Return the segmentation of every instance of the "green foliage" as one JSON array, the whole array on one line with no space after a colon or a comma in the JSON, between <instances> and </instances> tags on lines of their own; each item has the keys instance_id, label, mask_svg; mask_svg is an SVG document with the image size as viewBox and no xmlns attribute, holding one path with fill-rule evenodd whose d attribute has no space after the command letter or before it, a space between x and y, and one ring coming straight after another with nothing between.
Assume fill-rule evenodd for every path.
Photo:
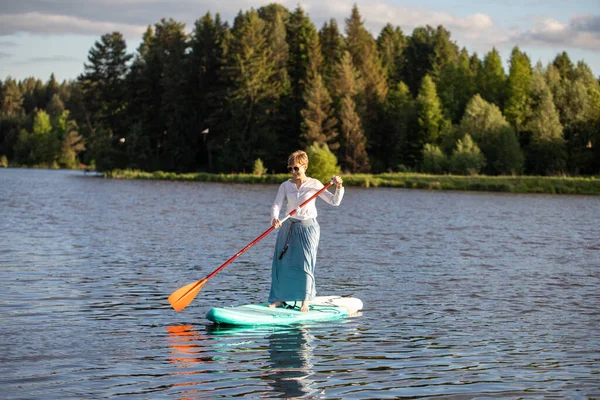
<instances>
[{"instance_id":1,"label":"green foliage","mask_svg":"<svg viewBox=\"0 0 600 400\"><path fill-rule=\"evenodd\" d=\"M344 38L340 33L337 23L334 18L325 23L319 33L319 39L321 46L323 61L322 71L325 84L329 89L329 84L331 80L335 75L336 66L340 63L345 52L344 45Z\"/></svg>"},{"instance_id":2,"label":"green foliage","mask_svg":"<svg viewBox=\"0 0 600 400\"><path fill-rule=\"evenodd\" d=\"M485 158L478 147L473 141L471 137L468 134L463 137L465 138L457 140L456 149L452 154L450 158L450 170L453 174L466 175L475 175L482 169L485 164Z\"/></svg>"},{"instance_id":3,"label":"green foliage","mask_svg":"<svg viewBox=\"0 0 600 400\"><path fill-rule=\"evenodd\" d=\"M7 157L5 155L1 155L0 158L0 167L7 168L9 164L8 161Z\"/></svg>"},{"instance_id":4,"label":"green foliage","mask_svg":"<svg viewBox=\"0 0 600 400\"><path fill-rule=\"evenodd\" d=\"M368 103L372 101L382 101L387 93L386 75L382 66L378 55L376 43L372 36L365 28L356 4L352 8L350 17L346 21L346 47L352 58L353 63L359 74L363 77L365 85L365 96Z\"/></svg>"},{"instance_id":5,"label":"green foliage","mask_svg":"<svg viewBox=\"0 0 600 400\"><path fill-rule=\"evenodd\" d=\"M546 84L544 76L537 72L534 74L533 83L532 96L535 101L532 106L532 110L533 114L527 125L527 129L531 132L531 142L528 147L529 169L536 174L555 174L564 173L566 168L566 157L565 144L563 136L563 127L559 119L559 115L554 104L552 94Z\"/></svg>"},{"instance_id":6,"label":"green foliage","mask_svg":"<svg viewBox=\"0 0 600 400\"><path fill-rule=\"evenodd\" d=\"M234 25L231 46L228 56L228 76L231 86L227 100L231 106L231 119L221 157L222 163L234 170L243 170L251 167L253 159L259 156L265 160L272 151L264 150L263 146L268 145L278 151L278 142L271 123L272 113L284 88L272 50L267 39L267 26L255 10L238 16Z\"/></svg>"},{"instance_id":7,"label":"green foliage","mask_svg":"<svg viewBox=\"0 0 600 400\"><path fill-rule=\"evenodd\" d=\"M314 143L305 149L309 158L309 164L307 172L307 175L317 179L322 182L327 182L334 176L340 174L340 168L336 157L329 149L326 145L321 145Z\"/></svg>"},{"instance_id":8,"label":"green foliage","mask_svg":"<svg viewBox=\"0 0 600 400\"><path fill-rule=\"evenodd\" d=\"M480 61L478 54L460 50L444 27L416 27L410 35L387 23L375 41L355 5L346 22L344 39L334 19L325 23L319 32L299 5L292 13L280 4L269 4L256 10L240 11L231 26L210 12L197 20L191 30L173 19L162 19L147 29L135 54L128 54L124 36L118 32L103 34L90 49L83 73L76 82L58 82L53 74L46 81L32 77L19 82L9 77L0 82L0 152L15 165L70 168L95 161L98 169L137 168L152 171L209 171L213 172L252 171L254 161L259 158L267 165L281 165L279 161L296 148L318 141L335 151L343 169L350 171L392 171L402 165L411 170L422 168L424 144L429 143L449 155L458 139L470 134L487 160L481 172L489 174L581 174L599 174L600 81L583 61L573 62L564 51L544 69L540 63L533 69L527 55L514 47L507 77L498 52L494 48ZM368 177L362 184L373 186L383 184L380 177ZM478 92L482 99L469 109L470 99ZM431 186L419 178L405 185ZM553 188L556 192L573 190L557 184Z\"/></svg>"},{"instance_id":9,"label":"green foliage","mask_svg":"<svg viewBox=\"0 0 600 400\"><path fill-rule=\"evenodd\" d=\"M450 33L444 27L439 26L435 29L428 25L425 27L418 27L414 29L412 36L407 39L407 44L403 52L405 60L402 80L406 83L414 96L418 93L423 79L427 74L436 81L440 72L448 63L455 62L458 58L458 47L450 39Z\"/></svg>"},{"instance_id":10,"label":"green foliage","mask_svg":"<svg viewBox=\"0 0 600 400\"><path fill-rule=\"evenodd\" d=\"M594 195L600 195L600 180L593 177L550 177L528 176L501 176L495 177L483 176L437 175L410 173L386 173L377 175L365 174L344 175L344 184L348 186L369 187L388 187L441 190L487 191L521 193L555 193ZM104 172L104 177L118 179L136 179L193 181L235 183L260 183L279 184L289 176L285 174L276 174L260 176L249 174L226 174L192 173L181 174L159 171L153 173L136 170L115 170ZM330 180L328 176L325 181Z\"/></svg>"},{"instance_id":11,"label":"green foliage","mask_svg":"<svg viewBox=\"0 0 600 400\"><path fill-rule=\"evenodd\" d=\"M513 129L503 116L498 107L483 100L479 95L475 95L467 106L459 127L459 131L461 135L469 134L480 148L487 162L484 172L495 175L521 173L524 160L518 139Z\"/></svg>"},{"instance_id":12,"label":"green foliage","mask_svg":"<svg viewBox=\"0 0 600 400\"><path fill-rule=\"evenodd\" d=\"M85 146L83 138L79 133L79 130L76 122L69 118L69 111L63 111L61 115L58 119L54 127L54 131L60 143L60 147L56 159L57 162L60 167L71 169L78 167L78 154L85 150Z\"/></svg>"},{"instance_id":13,"label":"green foliage","mask_svg":"<svg viewBox=\"0 0 600 400\"><path fill-rule=\"evenodd\" d=\"M18 115L22 110L23 96L19 87L16 82L12 78L8 78L4 84L2 90L2 95L0 98L0 110L2 114L9 116Z\"/></svg>"},{"instance_id":14,"label":"green foliage","mask_svg":"<svg viewBox=\"0 0 600 400\"><path fill-rule=\"evenodd\" d=\"M443 115L440 100L437 94L436 86L432 79L427 74L423 79L417 100L418 120L421 139L423 143L439 143L444 135L449 132L451 124Z\"/></svg>"},{"instance_id":15,"label":"green foliage","mask_svg":"<svg viewBox=\"0 0 600 400\"><path fill-rule=\"evenodd\" d=\"M475 78L472 73L469 58L467 52L463 49L457 63L449 63L444 66L440 72L438 82L436 86L441 104L452 122L457 123L463 114L467 103L471 98L475 92Z\"/></svg>"},{"instance_id":16,"label":"green foliage","mask_svg":"<svg viewBox=\"0 0 600 400\"><path fill-rule=\"evenodd\" d=\"M289 135L290 130L297 139L301 134L301 128L302 120L301 111L307 107L304 98L310 78L309 74L316 74L321 67L322 60L319 37L315 27L299 4L291 14L286 29L290 55L287 67L290 81L290 93L287 97L285 114L290 124L284 130L284 136ZM288 154L297 147L297 141L286 140L283 151Z\"/></svg>"},{"instance_id":17,"label":"green foliage","mask_svg":"<svg viewBox=\"0 0 600 400\"><path fill-rule=\"evenodd\" d=\"M302 129L302 137L307 145L315 142L321 145L327 144L331 150L337 150L339 147L339 143L336 139L338 135L336 128L337 120L333 114L332 101L330 96L322 81L321 74L317 74L311 77L304 98L306 104L306 108L300 112L303 118Z\"/></svg>"},{"instance_id":18,"label":"green foliage","mask_svg":"<svg viewBox=\"0 0 600 400\"><path fill-rule=\"evenodd\" d=\"M423 149L423 157L422 168L423 172L427 173L436 174L441 174L447 172L449 167L449 162L448 158L442 151L438 146L427 143Z\"/></svg>"},{"instance_id":19,"label":"green foliage","mask_svg":"<svg viewBox=\"0 0 600 400\"><path fill-rule=\"evenodd\" d=\"M126 53L127 46L122 34L118 32L112 32L101 36L100 40L95 43L88 53L88 62L84 64L84 73L78 77L78 83L81 89L82 101L85 108L82 122L87 128L87 137L94 137L89 142L89 157L98 160L99 164L104 163L100 159L106 151L104 147L95 147L95 143L105 143L109 141L111 134L125 135L128 105L127 96L127 87L125 83L125 77L129 70L128 63L132 56ZM153 109L154 114L158 111Z\"/></svg>"},{"instance_id":20,"label":"green foliage","mask_svg":"<svg viewBox=\"0 0 600 400\"><path fill-rule=\"evenodd\" d=\"M507 85L507 96L505 104L504 112L508 120L519 133L522 129L526 121L530 114L529 103L530 105L530 96L532 72L531 64L528 56L520 51L519 47L514 47L511 54L510 63L510 70Z\"/></svg>"},{"instance_id":21,"label":"green foliage","mask_svg":"<svg viewBox=\"0 0 600 400\"><path fill-rule=\"evenodd\" d=\"M35 115L31 138L31 156L34 164L49 167L53 167L54 166L59 149L60 143L59 139L53 131L49 116L45 111L41 110Z\"/></svg>"},{"instance_id":22,"label":"green foliage","mask_svg":"<svg viewBox=\"0 0 600 400\"><path fill-rule=\"evenodd\" d=\"M483 171L496 175L513 175L522 173L524 164L524 155L514 130L511 126L506 126L494 131L490 138L481 145L482 151L486 159L486 167Z\"/></svg>"},{"instance_id":23,"label":"green foliage","mask_svg":"<svg viewBox=\"0 0 600 400\"><path fill-rule=\"evenodd\" d=\"M377 39L377 47L382 60L382 66L386 72L387 79L389 87L394 87L400 83L401 79L401 72L404 67L403 64L403 50L406 45L406 40L400 27L394 27L389 23L385 25Z\"/></svg>"},{"instance_id":24,"label":"green foliage","mask_svg":"<svg viewBox=\"0 0 600 400\"><path fill-rule=\"evenodd\" d=\"M255 160L253 168L253 175L261 176L267 173L267 169L268 168L264 167L263 161L259 158Z\"/></svg>"},{"instance_id":25,"label":"green foliage","mask_svg":"<svg viewBox=\"0 0 600 400\"><path fill-rule=\"evenodd\" d=\"M32 142L31 135L25 129L21 129L18 135L14 149L14 160L17 165L33 165L35 161L32 154Z\"/></svg>"},{"instance_id":26,"label":"green foliage","mask_svg":"<svg viewBox=\"0 0 600 400\"><path fill-rule=\"evenodd\" d=\"M381 147L385 150L380 157L380 161L382 165L382 170L388 170L397 169L398 164L408 165L414 167L417 161L421 156L418 152L422 151L422 148L415 148L415 140L412 140L414 133L418 131L416 115L416 105L407 85L401 82L392 90L388 93L388 97L383 110L380 128L382 132L381 139Z\"/></svg>"},{"instance_id":27,"label":"green foliage","mask_svg":"<svg viewBox=\"0 0 600 400\"><path fill-rule=\"evenodd\" d=\"M65 106L59 95L56 92L52 97L46 108L47 113L52 116L58 116L64 112L65 110Z\"/></svg>"},{"instance_id":28,"label":"green foliage","mask_svg":"<svg viewBox=\"0 0 600 400\"><path fill-rule=\"evenodd\" d=\"M366 149L367 140L362 129L360 119L356 111L356 106L351 97L348 95L343 98L340 112L341 130L343 141L342 149L344 157L344 165L351 173L362 172L367 172L369 169L369 161Z\"/></svg>"},{"instance_id":29,"label":"green foliage","mask_svg":"<svg viewBox=\"0 0 600 400\"><path fill-rule=\"evenodd\" d=\"M195 158L188 169L195 169L201 166L211 171L215 171L214 153L223 146L225 127L227 118L225 104L228 86L226 80L225 67L230 35L227 25L222 22L218 14L214 18L208 13L195 23L190 42L190 52L187 60L189 72L187 94L190 103L185 109L187 124L187 133L186 137L189 145L189 155L195 148ZM148 139L144 137L142 125L138 120L134 125L138 139L136 142L141 151L140 165L145 165L152 156L150 152ZM131 155L135 157L139 150L132 151ZM208 128L210 133L203 133ZM192 113L191 109L198 110Z\"/></svg>"},{"instance_id":30,"label":"green foliage","mask_svg":"<svg viewBox=\"0 0 600 400\"><path fill-rule=\"evenodd\" d=\"M478 92L484 100L497 106L502 109L504 102L504 93L506 85L506 75L502 65L502 61L498 52L494 47L490 52L487 53L484 59L482 69L480 75Z\"/></svg>"}]
</instances>

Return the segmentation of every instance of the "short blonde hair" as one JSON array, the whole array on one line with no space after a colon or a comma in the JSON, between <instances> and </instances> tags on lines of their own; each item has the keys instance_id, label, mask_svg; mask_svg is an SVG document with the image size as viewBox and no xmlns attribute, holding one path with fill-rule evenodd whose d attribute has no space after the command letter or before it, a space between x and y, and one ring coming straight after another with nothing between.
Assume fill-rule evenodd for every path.
<instances>
[{"instance_id":1,"label":"short blonde hair","mask_svg":"<svg viewBox=\"0 0 600 400\"><path fill-rule=\"evenodd\" d=\"M288 157L288 165L292 165L293 163L297 163L306 167L308 167L308 162L309 162L308 158L307 153L301 150L298 150L294 152Z\"/></svg>"}]
</instances>

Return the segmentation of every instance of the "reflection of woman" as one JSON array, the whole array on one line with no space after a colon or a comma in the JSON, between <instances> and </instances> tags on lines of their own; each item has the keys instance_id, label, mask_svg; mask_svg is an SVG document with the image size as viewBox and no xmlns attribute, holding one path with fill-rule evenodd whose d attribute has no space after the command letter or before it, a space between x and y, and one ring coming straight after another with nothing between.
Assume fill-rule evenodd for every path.
<instances>
[{"instance_id":1,"label":"reflection of woman","mask_svg":"<svg viewBox=\"0 0 600 400\"><path fill-rule=\"evenodd\" d=\"M279 220L279 215L285 201L288 214L322 188L323 184L317 180L306 176L306 170L308 166L308 157L304 151L296 151L288 157L288 169L292 175L292 179L283 182L280 186L271 211L272 226L281 227L277 237L272 266L272 278L269 299L269 307L280 307L284 302L301 301L301 311L308 311L308 302L316 297L316 291L314 274L317 251L320 234L320 227L316 220L317 212L315 201L311 201L296 213L293 218L289 218L282 225ZM326 190L318 196L331 205L338 206L341 202L345 191L342 185L342 179L335 175L334 180L336 187L334 194Z\"/></svg>"},{"instance_id":2,"label":"reflection of woman","mask_svg":"<svg viewBox=\"0 0 600 400\"><path fill-rule=\"evenodd\" d=\"M270 369L271 373L268 377L272 380L271 384L275 390L278 397L287 398L297 398L306 396L311 394L311 389L312 381L309 379L312 374L312 349L313 347L309 333L303 329L292 329L294 330L271 334L273 335L269 336L269 347Z\"/></svg>"}]
</instances>

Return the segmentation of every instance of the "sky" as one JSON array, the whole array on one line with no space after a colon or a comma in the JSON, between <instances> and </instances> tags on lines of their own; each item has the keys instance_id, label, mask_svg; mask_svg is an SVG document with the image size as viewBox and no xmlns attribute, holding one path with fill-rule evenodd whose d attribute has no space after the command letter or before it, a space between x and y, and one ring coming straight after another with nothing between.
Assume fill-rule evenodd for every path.
<instances>
[{"instance_id":1,"label":"sky","mask_svg":"<svg viewBox=\"0 0 600 400\"><path fill-rule=\"evenodd\" d=\"M283 0L276 1L292 11L299 4L319 30L326 21L334 18L342 30L355 2L367 28L376 38L386 23L399 27L409 36L416 27L430 25L434 27L442 25L451 32L451 38L460 48L465 47L470 53L477 52L481 58L494 47L499 51L506 68L511 49L516 45L529 56L534 66L539 60L545 65L553 60L557 54L566 51L573 63L583 60L589 65L595 76L600 76L600 0L469 0L424 0L416 1L394 0ZM209 12L213 15L219 13L222 19L231 23L238 12L260 7L275 1L249 0L0 0L0 79L6 80L9 76L19 81L31 76L47 82L53 72L58 81L75 79L82 73L89 51L103 34L118 31L126 37L129 53L134 53L148 25L153 25L163 18L171 18L186 24L187 30L191 32L195 21Z\"/></svg>"}]
</instances>

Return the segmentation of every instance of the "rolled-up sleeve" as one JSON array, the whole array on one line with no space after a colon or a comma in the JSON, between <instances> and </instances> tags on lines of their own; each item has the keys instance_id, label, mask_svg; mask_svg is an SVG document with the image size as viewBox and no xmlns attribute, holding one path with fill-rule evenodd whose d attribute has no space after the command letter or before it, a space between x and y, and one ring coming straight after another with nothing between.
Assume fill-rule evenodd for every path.
<instances>
[{"instance_id":1,"label":"rolled-up sleeve","mask_svg":"<svg viewBox=\"0 0 600 400\"><path fill-rule=\"evenodd\" d=\"M339 190L336 186L335 194L334 192L333 194L327 190L323 191L320 196L321 198L329 204L334 206L338 206L340 205L344 195L344 187L339 188Z\"/></svg>"}]
</instances>

